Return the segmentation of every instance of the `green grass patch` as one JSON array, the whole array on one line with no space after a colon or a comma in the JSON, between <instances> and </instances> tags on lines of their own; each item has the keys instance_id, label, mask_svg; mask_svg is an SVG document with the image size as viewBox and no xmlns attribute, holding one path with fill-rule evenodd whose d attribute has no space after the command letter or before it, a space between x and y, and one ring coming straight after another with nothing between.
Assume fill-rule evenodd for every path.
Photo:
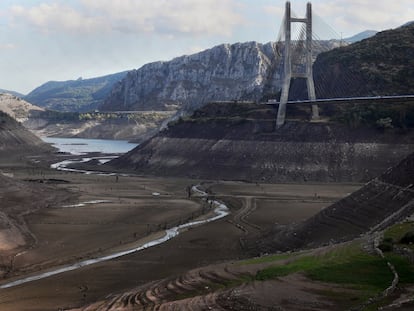
<instances>
[{"instance_id":1,"label":"green grass patch","mask_svg":"<svg viewBox=\"0 0 414 311\"><path fill-rule=\"evenodd\" d=\"M268 280L298 272L302 272L308 277L314 280L345 285L351 288L365 290L372 292L377 292L383 290L391 283L393 276L387 266L386 261L377 256L369 254L364 252L356 242L342 247L338 247L330 252L320 256L305 256L297 259L286 265L272 266L259 271L256 275L256 280Z\"/></svg>"},{"instance_id":2,"label":"green grass patch","mask_svg":"<svg viewBox=\"0 0 414 311\"><path fill-rule=\"evenodd\" d=\"M239 262L240 265L246 265L259 264L264 263L275 262L293 257L298 255L298 253L285 253L281 254L269 255L257 258L250 259Z\"/></svg>"},{"instance_id":3,"label":"green grass patch","mask_svg":"<svg viewBox=\"0 0 414 311\"><path fill-rule=\"evenodd\" d=\"M389 238L393 239L393 241L398 243L401 239L407 232L412 231L414 230L414 222L404 222L406 223L397 224L391 227L384 232L384 239Z\"/></svg>"},{"instance_id":4,"label":"green grass patch","mask_svg":"<svg viewBox=\"0 0 414 311\"><path fill-rule=\"evenodd\" d=\"M386 253L385 256L388 261L394 266L399 276L399 283L402 284L414 284L414 265L409 262L407 258L391 253Z\"/></svg>"}]
</instances>

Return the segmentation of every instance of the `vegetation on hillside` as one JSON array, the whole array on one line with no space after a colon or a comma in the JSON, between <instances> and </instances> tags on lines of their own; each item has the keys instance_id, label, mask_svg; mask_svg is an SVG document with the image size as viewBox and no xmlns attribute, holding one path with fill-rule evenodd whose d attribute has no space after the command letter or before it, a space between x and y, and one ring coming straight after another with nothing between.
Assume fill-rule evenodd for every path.
<instances>
[{"instance_id":1,"label":"vegetation on hillside","mask_svg":"<svg viewBox=\"0 0 414 311\"><path fill-rule=\"evenodd\" d=\"M381 32L368 39L324 53L319 55L314 65L314 75L318 98L325 98L349 96L414 94L414 23L395 29Z\"/></svg>"},{"instance_id":2,"label":"vegetation on hillside","mask_svg":"<svg viewBox=\"0 0 414 311\"><path fill-rule=\"evenodd\" d=\"M39 118L44 119L50 122L73 122L96 121L115 120L122 119L139 123L145 122L154 121L165 119L166 114L157 112L133 113L126 114L118 113L84 112L65 112L50 110L44 111L35 111L31 113L31 118Z\"/></svg>"},{"instance_id":3,"label":"vegetation on hillside","mask_svg":"<svg viewBox=\"0 0 414 311\"><path fill-rule=\"evenodd\" d=\"M24 97L24 99L39 106L54 110L63 111L92 111L98 107L109 94L114 84L122 79L126 74L126 72L123 72L96 78L88 79L83 79L64 81L59 82L55 81L48 82L37 88Z\"/></svg>"}]
</instances>

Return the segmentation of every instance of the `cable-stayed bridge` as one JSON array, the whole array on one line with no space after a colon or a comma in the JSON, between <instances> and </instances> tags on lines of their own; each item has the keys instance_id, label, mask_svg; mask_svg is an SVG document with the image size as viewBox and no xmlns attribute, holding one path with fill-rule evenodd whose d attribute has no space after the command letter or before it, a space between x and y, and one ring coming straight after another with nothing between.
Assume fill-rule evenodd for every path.
<instances>
[{"instance_id":1,"label":"cable-stayed bridge","mask_svg":"<svg viewBox=\"0 0 414 311\"><path fill-rule=\"evenodd\" d=\"M414 96L410 95L386 96L366 96L368 97L360 96L356 97L348 93L349 86L355 83L356 78L350 71L341 76L344 78L336 84L334 89L327 87L333 83L329 79L329 75L322 70L317 73L317 77L314 81L313 64L316 58L316 51L321 52L330 50L328 45L324 44L327 40L322 40L318 33L325 32L322 36L337 40L339 46L344 45L339 35L312 11L312 4L308 3L306 9L305 17L299 17L292 11L290 2L286 2L285 15L281 25L276 44L277 56L276 62L281 64L280 75L281 86L280 97L269 101L269 104L278 106L278 111L276 123L278 128L284 124L286 117L287 104L307 104L311 105L311 120L319 120L319 112L318 105L325 104L338 104L346 102L361 103L372 103L384 101L391 102L397 102L403 100L412 100ZM292 88L292 85L302 80L299 93L307 94L306 99L297 99L298 87Z\"/></svg>"}]
</instances>

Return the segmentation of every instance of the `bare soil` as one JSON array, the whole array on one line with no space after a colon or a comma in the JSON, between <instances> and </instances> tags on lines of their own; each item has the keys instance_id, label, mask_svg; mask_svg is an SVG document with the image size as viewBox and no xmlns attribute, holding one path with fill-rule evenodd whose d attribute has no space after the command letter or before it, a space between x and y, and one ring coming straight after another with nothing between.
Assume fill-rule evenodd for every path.
<instances>
[{"instance_id":1,"label":"bare soil","mask_svg":"<svg viewBox=\"0 0 414 311\"><path fill-rule=\"evenodd\" d=\"M31 200L31 207L24 216L24 225L33 237L22 247L14 249L14 258L2 283L58 266L76 262L82 259L91 258L141 244L166 227L175 225L196 217L202 212L203 204L201 200L187 197L187 187L198 181L185 179L165 178L119 177L118 182L115 177L58 172L46 169L14 170L15 179L33 181L24 183L32 192L23 191L12 199L16 206L25 200ZM237 182L207 182L202 185L213 195L227 203L232 214L218 221L190 229L170 241L143 251L18 286L0 290L0 310L58 310L78 307L153 281L180 274L193 268L247 257L242 247L245 238L257 236L262 230L266 230L276 222L285 223L300 221L358 188L358 184L305 184L301 185L279 184L252 184ZM41 199L53 198L53 204L38 205L39 199L33 192L41 194ZM94 200L108 200L96 204L74 205Z\"/></svg>"}]
</instances>

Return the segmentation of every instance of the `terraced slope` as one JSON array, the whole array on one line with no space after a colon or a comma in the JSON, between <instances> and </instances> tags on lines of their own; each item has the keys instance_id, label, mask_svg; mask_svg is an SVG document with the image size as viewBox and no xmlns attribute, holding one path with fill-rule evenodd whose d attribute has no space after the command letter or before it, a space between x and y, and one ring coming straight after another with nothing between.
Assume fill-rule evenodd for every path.
<instances>
[{"instance_id":1,"label":"terraced slope","mask_svg":"<svg viewBox=\"0 0 414 311\"><path fill-rule=\"evenodd\" d=\"M224 263L191 270L181 275L153 282L136 288L125 293L112 295L98 302L82 308L73 310L80 311L181 310L292 310L296 311L355 310L363 310L370 305L384 306L393 301L398 301L404 297L398 293L389 296L393 291L393 274L386 261L392 261L397 270L405 272L399 274L400 280L398 284L399 288L408 288L413 285L414 266L410 265L407 261L395 254L387 253L384 258L370 252L374 245L370 238L304 252L266 256L249 260ZM364 273L354 273L357 271L364 271Z\"/></svg>"},{"instance_id":2,"label":"terraced slope","mask_svg":"<svg viewBox=\"0 0 414 311\"><path fill-rule=\"evenodd\" d=\"M286 250L307 247L316 247L320 245L349 240L367 232L382 229L414 213L414 154L411 154L397 165L389 169L379 177L372 180L359 190L323 210L303 223L288 229L275 228L272 232L267 233L264 238L254 244L262 251L273 252L277 250Z\"/></svg>"},{"instance_id":3,"label":"terraced slope","mask_svg":"<svg viewBox=\"0 0 414 311\"><path fill-rule=\"evenodd\" d=\"M414 131L409 129L404 132L398 129L381 130L374 127L362 126L355 128L336 122L314 123L295 121L287 122L282 128L275 130L275 111L267 106L247 103L212 103L195 112L193 116L179 120L149 140L130 152L108 164L116 169L154 175L169 176L178 176L208 179L241 180L267 182L342 181L367 181L375 177L414 151L413 137Z\"/></svg>"}]
</instances>

